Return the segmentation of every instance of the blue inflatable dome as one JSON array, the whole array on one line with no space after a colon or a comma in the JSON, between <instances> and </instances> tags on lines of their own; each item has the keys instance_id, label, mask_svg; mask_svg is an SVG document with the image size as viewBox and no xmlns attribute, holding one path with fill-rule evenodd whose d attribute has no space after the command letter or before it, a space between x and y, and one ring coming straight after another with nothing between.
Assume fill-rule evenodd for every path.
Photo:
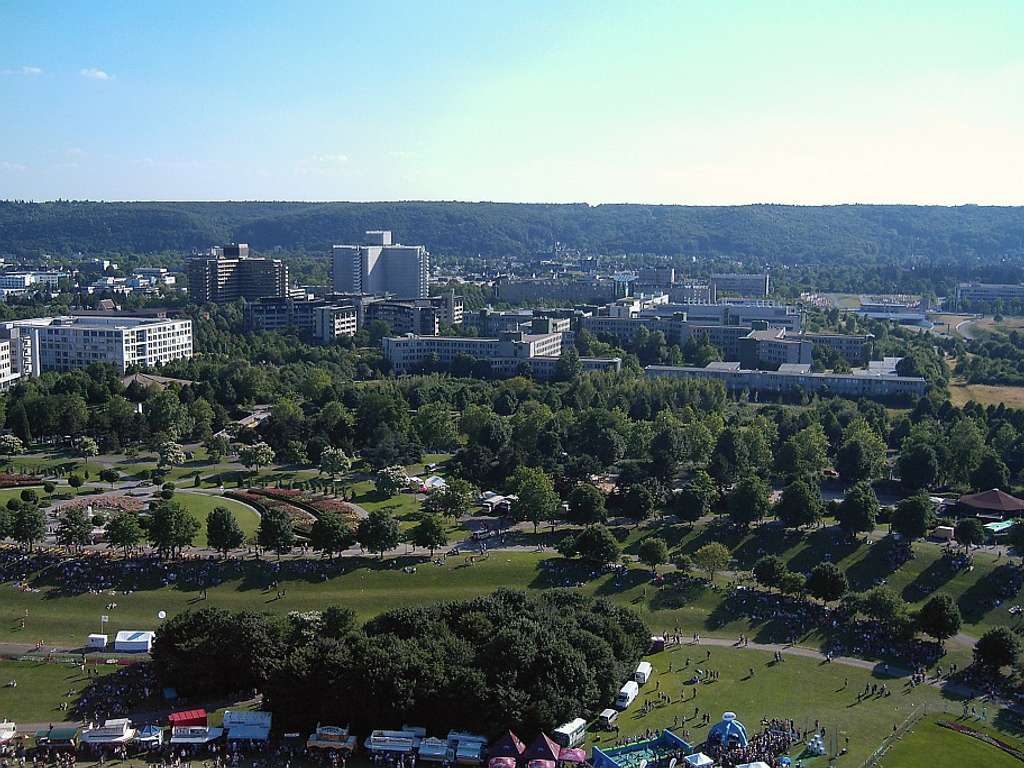
<instances>
[{"instance_id":1,"label":"blue inflatable dome","mask_svg":"<svg viewBox=\"0 0 1024 768\"><path fill-rule=\"evenodd\" d=\"M707 741L712 744L716 744L726 747L738 746L743 747L747 746L748 741L746 729L733 712L725 712L721 721L713 726L708 733Z\"/></svg>"}]
</instances>

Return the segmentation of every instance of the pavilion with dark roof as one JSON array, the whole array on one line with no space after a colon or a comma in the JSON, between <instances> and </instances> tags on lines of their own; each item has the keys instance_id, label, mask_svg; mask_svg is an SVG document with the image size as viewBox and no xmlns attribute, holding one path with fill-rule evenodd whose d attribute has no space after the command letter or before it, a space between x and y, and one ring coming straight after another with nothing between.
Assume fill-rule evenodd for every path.
<instances>
[{"instance_id":1,"label":"pavilion with dark roof","mask_svg":"<svg viewBox=\"0 0 1024 768\"><path fill-rule=\"evenodd\" d=\"M961 496L958 501L959 507L964 514L972 514L980 518L1001 520L1018 516L1024 513L1024 501L999 489L992 489L982 492Z\"/></svg>"}]
</instances>

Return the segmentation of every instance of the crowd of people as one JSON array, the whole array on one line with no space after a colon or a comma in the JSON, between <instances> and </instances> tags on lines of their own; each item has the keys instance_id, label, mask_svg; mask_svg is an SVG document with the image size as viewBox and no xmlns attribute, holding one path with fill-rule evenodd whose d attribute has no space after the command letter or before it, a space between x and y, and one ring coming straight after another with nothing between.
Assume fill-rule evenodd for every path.
<instances>
[{"instance_id":1,"label":"crowd of people","mask_svg":"<svg viewBox=\"0 0 1024 768\"><path fill-rule=\"evenodd\" d=\"M708 741L702 746L702 750L724 768L734 768L734 766L755 762L763 762L771 766L780 766L779 758L789 753L795 743L801 740L803 734L792 720L771 719L762 721L762 730L748 739L747 744L714 742Z\"/></svg>"},{"instance_id":2,"label":"crowd of people","mask_svg":"<svg viewBox=\"0 0 1024 768\"><path fill-rule=\"evenodd\" d=\"M74 708L75 718L86 722L101 723L108 719L128 716L150 702L156 704L159 691L159 683L151 664L134 664L129 666L119 668L117 672L111 674L94 676L80 694Z\"/></svg>"}]
</instances>

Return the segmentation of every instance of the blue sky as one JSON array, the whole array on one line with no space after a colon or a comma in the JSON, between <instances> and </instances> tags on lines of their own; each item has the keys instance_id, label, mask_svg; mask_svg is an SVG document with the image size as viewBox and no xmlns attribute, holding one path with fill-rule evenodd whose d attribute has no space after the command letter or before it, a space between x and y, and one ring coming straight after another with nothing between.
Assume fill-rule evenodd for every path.
<instances>
[{"instance_id":1,"label":"blue sky","mask_svg":"<svg viewBox=\"0 0 1024 768\"><path fill-rule=\"evenodd\" d=\"M1024 1L770 2L619 1L414 2L40 2L0 0L0 197L32 199L263 199L356 200L434 199L722 204L772 201L798 203L878 202L1024 204Z\"/></svg>"}]
</instances>

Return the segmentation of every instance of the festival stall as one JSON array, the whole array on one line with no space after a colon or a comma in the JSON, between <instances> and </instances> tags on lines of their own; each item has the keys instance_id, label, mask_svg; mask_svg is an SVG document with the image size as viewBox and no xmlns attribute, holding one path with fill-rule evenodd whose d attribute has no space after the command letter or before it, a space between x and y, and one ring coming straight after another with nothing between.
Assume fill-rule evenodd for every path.
<instances>
[{"instance_id":1,"label":"festival stall","mask_svg":"<svg viewBox=\"0 0 1024 768\"><path fill-rule=\"evenodd\" d=\"M147 725L137 731L135 742L143 748L151 748L161 746L164 741L164 730L160 726L154 725Z\"/></svg>"},{"instance_id":2,"label":"festival stall","mask_svg":"<svg viewBox=\"0 0 1024 768\"><path fill-rule=\"evenodd\" d=\"M654 738L640 741L630 744L604 750L597 747L593 748L591 764L595 768L666 768L680 757L693 753L693 746L666 729Z\"/></svg>"},{"instance_id":3,"label":"festival stall","mask_svg":"<svg viewBox=\"0 0 1024 768\"><path fill-rule=\"evenodd\" d=\"M486 737L471 733L456 731L450 731L447 737L448 746L454 753L456 763L460 765L482 765L487 750L487 742Z\"/></svg>"},{"instance_id":4,"label":"festival stall","mask_svg":"<svg viewBox=\"0 0 1024 768\"><path fill-rule=\"evenodd\" d=\"M109 639L107 634L94 633L88 635L86 647L90 650L101 651L106 648Z\"/></svg>"},{"instance_id":5,"label":"festival stall","mask_svg":"<svg viewBox=\"0 0 1024 768\"><path fill-rule=\"evenodd\" d=\"M3 720L0 724L0 744L13 740L17 734L17 726L13 721Z\"/></svg>"},{"instance_id":6,"label":"festival stall","mask_svg":"<svg viewBox=\"0 0 1024 768\"><path fill-rule=\"evenodd\" d=\"M357 743L356 737L350 734L348 727L318 725L315 732L309 736L306 743L307 749L347 756L355 750Z\"/></svg>"},{"instance_id":7,"label":"festival stall","mask_svg":"<svg viewBox=\"0 0 1024 768\"><path fill-rule=\"evenodd\" d=\"M168 724L172 727L203 726L207 726L207 713L205 709L200 708L173 712L168 715Z\"/></svg>"},{"instance_id":8,"label":"festival stall","mask_svg":"<svg viewBox=\"0 0 1024 768\"><path fill-rule=\"evenodd\" d=\"M133 740L136 735L136 729L132 728L130 719L125 718L107 719L102 726L86 728L81 733L80 742L83 746L87 745L97 747L123 745Z\"/></svg>"},{"instance_id":9,"label":"festival stall","mask_svg":"<svg viewBox=\"0 0 1024 768\"><path fill-rule=\"evenodd\" d=\"M76 726L55 726L37 731L35 735L36 745L53 749L68 749L72 750L76 749L78 744L79 730Z\"/></svg>"},{"instance_id":10,"label":"festival stall","mask_svg":"<svg viewBox=\"0 0 1024 768\"><path fill-rule=\"evenodd\" d=\"M488 747L487 753L489 761L493 761L500 758L509 759L517 763L525 750L525 744L512 731L508 731L500 738ZM495 764L498 765L505 765L505 763Z\"/></svg>"},{"instance_id":11,"label":"festival stall","mask_svg":"<svg viewBox=\"0 0 1024 768\"><path fill-rule=\"evenodd\" d=\"M443 763L441 762L453 763L455 758L454 753L450 748L447 740L432 737L426 738L421 741L418 753L418 758L423 761Z\"/></svg>"},{"instance_id":12,"label":"festival stall","mask_svg":"<svg viewBox=\"0 0 1024 768\"><path fill-rule=\"evenodd\" d=\"M686 763L694 768L709 768L714 765L714 760L710 757L702 752L699 752L694 754L688 755L684 758Z\"/></svg>"},{"instance_id":13,"label":"festival stall","mask_svg":"<svg viewBox=\"0 0 1024 768\"><path fill-rule=\"evenodd\" d=\"M225 710L222 724L227 732L227 740L235 742L243 741L248 742L268 742L272 720L272 713L259 711L247 711Z\"/></svg>"},{"instance_id":14,"label":"festival stall","mask_svg":"<svg viewBox=\"0 0 1024 768\"><path fill-rule=\"evenodd\" d=\"M224 729L218 727L196 726L176 726L171 729L171 733L170 744L187 744L198 745L210 743L220 738L224 733Z\"/></svg>"},{"instance_id":15,"label":"festival stall","mask_svg":"<svg viewBox=\"0 0 1024 768\"><path fill-rule=\"evenodd\" d=\"M375 730L364 740L364 746L369 753L379 755L407 755L415 753L419 747L421 739L415 732L399 730Z\"/></svg>"}]
</instances>

